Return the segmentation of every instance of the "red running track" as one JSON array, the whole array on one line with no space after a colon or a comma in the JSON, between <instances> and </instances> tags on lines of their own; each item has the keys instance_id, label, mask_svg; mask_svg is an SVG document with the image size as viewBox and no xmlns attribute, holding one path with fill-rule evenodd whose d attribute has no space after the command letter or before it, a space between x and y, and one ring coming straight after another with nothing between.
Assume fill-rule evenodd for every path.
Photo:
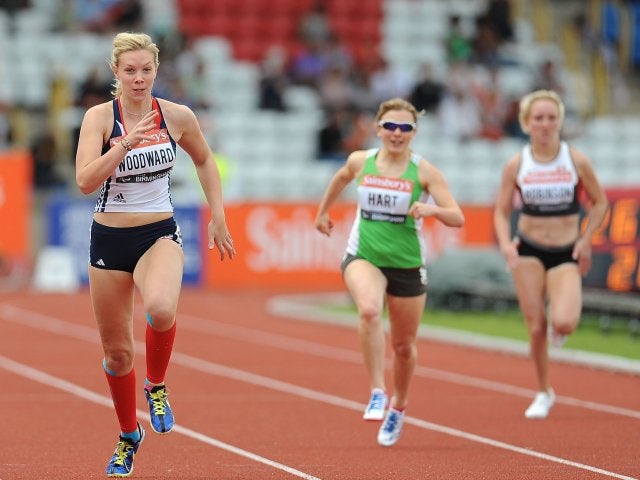
<instances>
[{"instance_id":1,"label":"red running track","mask_svg":"<svg viewBox=\"0 0 640 480\"><path fill-rule=\"evenodd\" d=\"M552 364L552 380L559 398L548 420L526 421L522 414L533 394L533 371L528 358L421 340L419 365L413 382L407 422L401 441L392 448L379 447L375 440L378 424L365 422L360 418L369 390L354 328L299 320L268 313L269 292L184 290L181 300L175 349L167 380L178 425L170 435L158 436L147 427L147 437L139 450L132 478L145 479L458 479L640 479L640 377L566 364ZM118 428L102 370L102 354L86 290L76 294L11 293L0 296L0 409L2 421L0 479L105 479L104 469L117 440ZM135 331L139 342L136 366L140 384L144 373L144 315L137 307ZM148 425L142 394L138 398L141 418Z\"/></svg>"}]
</instances>

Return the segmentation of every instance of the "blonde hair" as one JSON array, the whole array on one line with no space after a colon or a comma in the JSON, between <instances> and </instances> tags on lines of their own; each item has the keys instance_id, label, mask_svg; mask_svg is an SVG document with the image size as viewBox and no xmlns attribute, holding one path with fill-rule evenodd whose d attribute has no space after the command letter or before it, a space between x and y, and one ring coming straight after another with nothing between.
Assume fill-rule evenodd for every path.
<instances>
[{"instance_id":1,"label":"blonde hair","mask_svg":"<svg viewBox=\"0 0 640 480\"><path fill-rule=\"evenodd\" d=\"M422 115L422 112L418 112L413 104L401 98L397 97L385 101L380 104L378 111L376 115L376 121L378 121L388 112L394 110L404 110L409 112L412 114L414 122L417 122L418 117Z\"/></svg>"},{"instance_id":2,"label":"blonde hair","mask_svg":"<svg viewBox=\"0 0 640 480\"><path fill-rule=\"evenodd\" d=\"M113 48L110 60L110 66L114 73L118 66L121 55L126 52L140 50L148 50L154 57L154 63L157 70L159 63L159 50L157 46L153 41L149 35L142 33L134 33L127 32L118 34L114 37L113 44ZM115 79L113 85L114 88L111 92L116 99L122 92L121 86L119 80Z\"/></svg>"},{"instance_id":3,"label":"blonde hair","mask_svg":"<svg viewBox=\"0 0 640 480\"><path fill-rule=\"evenodd\" d=\"M558 109L559 125L561 126L564 120L565 114L565 107L559 95L555 91L549 90L536 90L526 95L520 100L518 120L519 120L520 126L523 131L528 134L529 132L526 126L526 123L531 111L532 106L535 101L543 99L550 100L555 103Z\"/></svg>"}]
</instances>

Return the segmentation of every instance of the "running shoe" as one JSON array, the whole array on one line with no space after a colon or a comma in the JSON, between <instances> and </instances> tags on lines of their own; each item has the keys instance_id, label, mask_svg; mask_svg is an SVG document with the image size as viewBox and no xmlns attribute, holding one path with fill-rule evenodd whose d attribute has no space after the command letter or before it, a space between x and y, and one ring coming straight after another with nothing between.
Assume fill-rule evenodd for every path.
<instances>
[{"instance_id":1,"label":"running shoe","mask_svg":"<svg viewBox=\"0 0 640 480\"><path fill-rule=\"evenodd\" d=\"M384 419L386 406L388 401L387 397L385 393L382 389L376 388L372 390L370 399L368 404L364 412L363 417L364 420L380 421Z\"/></svg>"},{"instance_id":2,"label":"running shoe","mask_svg":"<svg viewBox=\"0 0 640 480\"><path fill-rule=\"evenodd\" d=\"M563 346L567 339L568 335L558 333L550 322L547 329L548 343L554 347L559 348Z\"/></svg>"},{"instance_id":3,"label":"running shoe","mask_svg":"<svg viewBox=\"0 0 640 480\"><path fill-rule=\"evenodd\" d=\"M398 440L402 431L404 416L404 411L399 411L391 407L388 411L385 419L379 430L377 438L378 444L386 447L394 445Z\"/></svg>"},{"instance_id":4,"label":"running shoe","mask_svg":"<svg viewBox=\"0 0 640 480\"><path fill-rule=\"evenodd\" d=\"M543 419L547 417L555 401L555 394L552 388L547 392L538 392L534 398L533 402L530 405L525 412L525 417L529 419Z\"/></svg>"},{"instance_id":5,"label":"running shoe","mask_svg":"<svg viewBox=\"0 0 640 480\"><path fill-rule=\"evenodd\" d=\"M137 442L121 436L117 444L113 455L108 464L106 471L108 477L129 477L133 471L133 465L134 457L145 436L145 432L141 425L138 422L138 430L140 434L140 438Z\"/></svg>"},{"instance_id":6,"label":"running shoe","mask_svg":"<svg viewBox=\"0 0 640 480\"><path fill-rule=\"evenodd\" d=\"M567 340L568 336L568 335L561 334L557 333L554 329L550 329L549 336L549 341L553 347L560 348L564 345Z\"/></svg>"},{"instance_id":7,"label":"running shoe","mask_svg":"<svg viewBox=\"0 0 640 480\"><path fill-rule=\"evenodd\" d=\"M153 429L156 433L163 434L170 432L174 425L174 418L171 407L167 399L168 394L165 385L158 385L151 388L144 387L144 392L149 406L150 414L150 422Z\"/></svg>"}]
</instances>

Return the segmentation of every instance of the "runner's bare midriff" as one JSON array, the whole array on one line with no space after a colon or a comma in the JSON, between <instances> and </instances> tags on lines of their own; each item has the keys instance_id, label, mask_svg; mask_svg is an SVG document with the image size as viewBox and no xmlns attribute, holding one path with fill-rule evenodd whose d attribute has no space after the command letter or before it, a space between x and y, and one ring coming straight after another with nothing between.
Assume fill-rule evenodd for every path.
<instances>
[{"instance_id":1,"label":"runner's bare midriff","mask_svg":"<svg viewBox=\"0 0 640 480\"><path fill-rule=\"evenodd\" d=\"M113 227L130 227L148 224L164 220L173 216L173 212L96 212L93 217L95 221L103 225Z\"/></svg>"},{"instance_id":2,"label":"runner's bare midriff","mask_svg":"<svg viewBox=\"0 0 640 480\"><path fill-rule=\"evenodd\" d=\"M522 214L519 219L518 226L518 231L530 240L535 242L540 245L551 247L568 245L574 243L577 239L579 216L575 215L540 217L531 216Z\"/></svg>"}]
</instances>

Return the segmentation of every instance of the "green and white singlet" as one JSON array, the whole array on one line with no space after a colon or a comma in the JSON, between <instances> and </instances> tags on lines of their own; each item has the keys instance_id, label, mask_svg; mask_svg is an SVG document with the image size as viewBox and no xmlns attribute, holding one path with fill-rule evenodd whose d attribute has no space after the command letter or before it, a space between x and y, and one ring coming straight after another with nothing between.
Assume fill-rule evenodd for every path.
<instances>
[{"instance_id":1,"label":"green and white singlet","mask_svg":"<svg viewBox=\"0 0 640 480\"><path fill-rule=\"evenodd\" d=\"M418 164L422 156L412 153L406 171L399 177L387 177L380 175L376 165L376 159L379 149L370 149L367 154L362 172L357 179L357 195L358 203L357 214L349 236L346 253L368 260L377 267L400 268L416 268L424 266L426 251L421 232L423 221L415 219L407 214L410 207L415 201L426 201L427 196L421 187L418 176Z\"/></svg>"}]
</instances>

